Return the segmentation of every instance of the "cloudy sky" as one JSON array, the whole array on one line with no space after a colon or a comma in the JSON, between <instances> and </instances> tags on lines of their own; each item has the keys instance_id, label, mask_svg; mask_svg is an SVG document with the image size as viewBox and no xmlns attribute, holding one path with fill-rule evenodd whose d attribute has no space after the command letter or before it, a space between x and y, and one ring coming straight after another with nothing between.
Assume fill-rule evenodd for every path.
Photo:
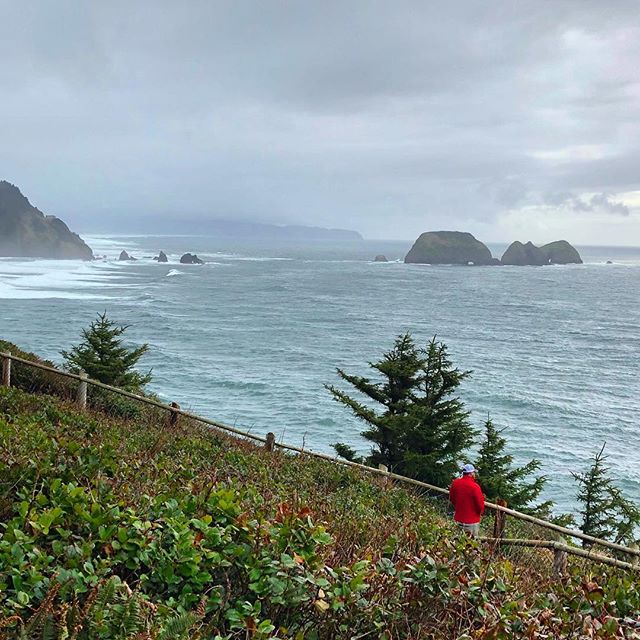
<instances>
[{"instance_id":1,"label":"cloudy sky","mask_svg":"<svg viewBox=\"0 0 640 640\"><path fill-rule=\"evenodd\" d=\"M371 238L413 239L420 231L439 229L469 230L485 241L546 241L564 237L579 244L640 244L640 5L635 1L575 0L416 2L252 0L166 2L0 1L0 177L15 182L36 205L85 231L108 224L121 231L132 217L227 218L354 228Z\"/></svg>"}]
</instances>

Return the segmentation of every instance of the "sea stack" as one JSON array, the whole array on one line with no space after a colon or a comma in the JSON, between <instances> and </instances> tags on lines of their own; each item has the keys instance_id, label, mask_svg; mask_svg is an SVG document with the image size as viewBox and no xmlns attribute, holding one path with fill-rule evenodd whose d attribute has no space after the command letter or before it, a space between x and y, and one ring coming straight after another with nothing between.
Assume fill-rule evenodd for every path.
<instances>
[{"instance_id":1,"label":"sea stack","mask_svg":"<svg viewBox=\"0 0 640 640\"><path fill-rule=\"evenodd\" d=\"M382 254L375 255L374 262L381 262L385 263L389 261L388 260L386 256Z\"/></svg>"},{"instance_id":2,"label":"sea stack","mask_svg":"<svg viewBox=\"0 0 640 640\"><path fill-rule=\"evenodd\" d=\"M582 260L577 250L570 244L567 241L561 240L546 244L541 247L536 247L531 241L524 244L518 241L513 242L507 249L502 257L502 264L506 265L525 266L539 266L553 264L582 264Z\"/></svg>"},{"instance_id":3,"label":"sea stack","mask_svg":"<svg viewBox=\"0 0 640 640\"><path fill-rule=\"evenodd\" d=\"M529 241L525 245L518 241L514 241L508 248L503 255L501 261L503 265L522 266L540 266L548 264L548 259L545 253L539 248Z\"/></svg>"},{"instance_id":4,"label":"sea stack","mask_svg":"<svg viewBox=\"0 0 640 640\"><path fill-rule=\"evenodd\" d=\"M488 247L478 240L471 234L467 232L449 231L439 231L435 232L425 232L420 235L405 258L405 263L469 265L491 265L497 262L492 256Z\"/></svg>"},{"instance_id":5,"label":"sea stack","mask_svg":"<svg viewBox=\"0 0 640 640\"><path fill-rule=\"evenodd\" d=\"M543 245L540 249L547 258L549 264L584 264L579 253L570 243L565 240L560 240Z\"/></svg>"},{"instance_id":6,"label":"sea stack","mask_svg":"<svg viewBox=\"0 0 640 640\"><path fill-rule=\"evenodd\" d=\"M161 263L167 263L168 259L165 253L161 249L158 256L154 257L153 260L158 262Z\"/></svg>"},{"instance_id":7,"label":"sea stack","mask_svg":"<svg viewBox=\"0 0 640 640\"><path fill-rule=\"evenodd\" d=\"M196 254L187 253L182 255L180 259L180 264L204 264L204 261L199 258Z\"/></svg>"},{"instance_id":8,"label":"sea stack","mask_svg":"<svg viewBox=\"0 0 640 640\"><path fill-rule=\"evenodd\" d=\"M32 205L16 186L6 181L0 181L0 257L35 257L53 259L72 259L93 260L93 252L85 242L76 234L70 231L66 224L57 217L44 214Z\"/></svg>"},{"instance_id":9,"label":"sea stack","mask_svg":"<svg viewBox=\"0 0 640 640\"><path fill-rule=\"evenodd\" d=\"M119 256L118 260L121 261L135 261L138 260L134 257L128 254L126 250L122 250Z\"/></svg>"}]
</instances>

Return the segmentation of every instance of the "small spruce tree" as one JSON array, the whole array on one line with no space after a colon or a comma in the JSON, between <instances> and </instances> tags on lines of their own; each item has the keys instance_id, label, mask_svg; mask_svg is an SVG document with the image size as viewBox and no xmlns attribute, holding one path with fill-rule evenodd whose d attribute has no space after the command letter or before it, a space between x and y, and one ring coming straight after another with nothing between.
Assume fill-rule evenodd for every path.
<instances>
[{"instance_id":1,"label":"small spruce tree","mask_svg":"<svg viewBox=\"0 0 640 640\"><path fill-rule=\"evenodd\" d=\"M372 465L384 464L395 472L443 486L448 484L455 473L463 453L472 443L475 433L468 420L469 415L460 399L454 395L458 385L471 373L454 368L448 357L446 345L433 339L425 349L418 348L409 333L398 336L391 351L385 353L379 361L368 365L382 377L376 382L366 377L350 375L339 369L337 374L368 399L366 404L331 385L326 386L336 401L350 408L355 415L369 426L361 435L374 444L365 462ZM342 443L333 446L339 454L352 455Z\"/></svg>"},{"instance_id":2,"label":"small spruce tree","mask_svg":"<svg viewBox=\"0 0 640 640\"><path fill-rule=\"evenodd\" d=\"M362 464L366 461L362 456L358 455L357 451L350 446L344 443L335 443L333 447L337 455L341 458L350 462L353 462L357 463Z\"/></svg>"},{"instance_id":3,"label":"small spruce tree","mask_svg":"<svg viewBox=\"0 0 640 640\"><path fill-rule=\"evenodd\" d=\"M521 467L513 467L513 456L505 452L507 441L503 435L504 429L497 429L489 416L484 425L484 436L475 465L480 483L486 497L493 502L500 497L505 500L510 508L537 515L549 515L553 502L547 501L537 505L532 504L537 500L546 482L546 478L542 476L530 478L541 467L540 460L534 459Z\"/></svg>"},{"instance_id":4,"label":"small spruce tree","mask_svg":"<svg viewBox=\"0 0 640 640\"><path fill-rule=\"evenodd\" d=\"M579 513L582 519L580 528L583 533L595 537L611 540L623 544L630 544L636 542L636 531L640 523L640 511L637 506L624 497L620 489L614 485L613 481L609 474L610 469L604 465L607 456L603 455L606 444L593 456L591 465L585 473L571 473L579 486L577 499L581 506ZM583 546L589 546L587 542L583 540Z\"/></svg>"},{"instance_id":5,"label":"small spruce tree","mask_svg":"<svg viewBox=\"0 0 640 640\"><path fill-rule=\"evenodd\" d=\"M628 545L633 545L638 543L638 528L640 525L640 510L637 505L626 498L618 487L614 487L611 492L613 504L617 517L613 541L619 544Z\"/></svg>"},{"instance_id":6,"label":"small spruce tree","mask_svg":"<svg viewBox=\"0 0 640 640\"><path fill-rule=\"evenodd\" d=\"M608 474L609 470L604 464L606 458L604 454L605 444L600 451L594 455L589 469L584 473L571 473L579 485L577 500L582 506L579 512L582 519L580 527L582 532L593 537L609 539L614 534L616 522L611 492L613 485L612 481Z\"/></svg>"},{"instance_id":7,"label":"small spruce tree","mask_svg":"<svg viewBox=\"0 0 640 640\"><path fill-rule=\"evenodd\" d=\"M61 351L67 369L76 372L82 370L91 378L107 384L128 390L138 391L151 380L151 370L143 374L133 369L143 355L148 351L148 344L144 344L136 348L129 348L124 345L121 337L127 329L127 325L120 326L108 318L105 311L93 321L88 329L82 329L82 341L68 351Z\"/></svg>"}]
</instances>

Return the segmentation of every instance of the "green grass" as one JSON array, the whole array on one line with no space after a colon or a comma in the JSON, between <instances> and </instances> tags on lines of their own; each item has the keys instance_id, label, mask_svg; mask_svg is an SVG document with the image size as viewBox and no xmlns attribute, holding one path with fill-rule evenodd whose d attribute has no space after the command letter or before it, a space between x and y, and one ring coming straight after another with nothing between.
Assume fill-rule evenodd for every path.
<instances>
[{"instance_id":1,"label":"green grass","mask_svg":"<svg viewBox=\"0 0 640 640\"><path fill-rule=\"evenodd\" d=\"M632 575L594 565L589 576L575 572L562 581L552 581L532 563L523 566L492 554L491 549L459 535L439 508L411 493L343 467L302 456L272 453L190 423L171 431L157 411L141 411L133 418L114 418L99 412L79 413L66 401L13 389L0 389L0 638L152 639L275 638L319 639L342 638L437 638L622 637L617 618L637 615L640 597ZM590 626L598 629L595 636L579 635Z\"/></svg>"}]
</instances>

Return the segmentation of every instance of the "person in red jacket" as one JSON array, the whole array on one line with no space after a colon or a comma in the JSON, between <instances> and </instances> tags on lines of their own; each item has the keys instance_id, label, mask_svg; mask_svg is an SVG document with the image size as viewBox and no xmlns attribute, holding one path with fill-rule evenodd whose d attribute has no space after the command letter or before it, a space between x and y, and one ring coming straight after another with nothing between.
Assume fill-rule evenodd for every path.
<instances>
[{"instance_id":1,"label":"person in red jacket","mask_svg":"<svg viewBox=\"0 0 640 640\"><path fill-rule=\"evenodd\" d=\"M456 479L452 482L449 493L450 500L455 509L454 519L466 533L474 537L478 536L480 519L484 511L484 496L480 487L475 478L475 468L470 464L466 464L462 469L462 477Z\"/></svg>"}]
</instances>

